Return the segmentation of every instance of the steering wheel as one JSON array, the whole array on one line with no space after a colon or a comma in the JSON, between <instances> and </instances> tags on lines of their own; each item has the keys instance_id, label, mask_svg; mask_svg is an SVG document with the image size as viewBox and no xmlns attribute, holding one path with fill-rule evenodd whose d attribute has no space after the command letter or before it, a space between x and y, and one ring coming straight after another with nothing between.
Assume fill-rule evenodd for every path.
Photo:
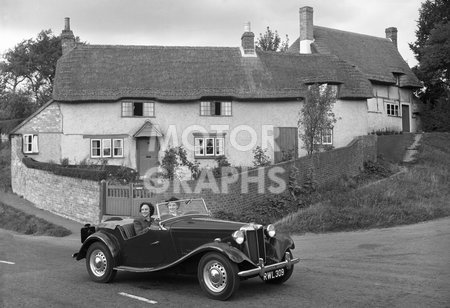
<instances>
[{"instance_id":1,"label":"steering wheel","mask_svg":"<svg viewBox=\"0 0 450 308\"><path fill-rule=\"evenodd\" d=\"M165 214L161 216L161 220L164 220L172 217L176 217L170 214Z\"/></svg>"}]
</instances>

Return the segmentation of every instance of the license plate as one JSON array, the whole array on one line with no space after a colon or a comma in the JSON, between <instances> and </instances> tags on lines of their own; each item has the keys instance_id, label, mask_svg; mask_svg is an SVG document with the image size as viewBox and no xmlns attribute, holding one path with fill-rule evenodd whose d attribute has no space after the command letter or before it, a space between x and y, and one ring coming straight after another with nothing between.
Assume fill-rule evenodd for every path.
<instances>
[{"instance_id":1,"label":"license plate","mask_svg":"<svg viewBox=\"0 0 450 308\"><path fill-rule=\"evenodd\" d=\"M283 268L272 271L265 272L263 278L264 281L278 278L284 276L285 272L285 269Z\"/></svg>"}]
</instances>

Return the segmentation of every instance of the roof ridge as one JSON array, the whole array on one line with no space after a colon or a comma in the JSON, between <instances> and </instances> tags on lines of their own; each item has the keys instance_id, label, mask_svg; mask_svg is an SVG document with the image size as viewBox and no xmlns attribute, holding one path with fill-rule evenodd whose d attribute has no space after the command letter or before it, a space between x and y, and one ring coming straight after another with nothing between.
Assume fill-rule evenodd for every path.
<instances>
[{"instance_id":1,"label":"roof ridge","mask_svg":"<svg viewBox=\"0 0 450 308\"><path fill-rule=\"evenodd\" d=\"M263 55L283 56L296 57L336 57L335 55L329 54L312 53L308 54L304 53L296 53L285 51L287 52L280 52L266 51L258 50L257 53Z\"/></svg>"},{"instance_id":2,"label":"roof ridge","mask_svg":"<svg viewBox=\"0 0 450 308\"><path fill-rule=\"evenodd\" d=\"M91 49L95 48L102 49L112 48L127 49L153 49L151 50L160 49L190 49L195 50L202 49L207 50L230 49L239 49L238 45L237 47L222 46L173 46L151 45L118 45L98 44L81 44L76 46L77 48L86 49Z\"/></svg>"},{"instance_id":3,"label":"roof ridge","mask_svg":"<svg viewBox=\"0 0 450 308\"><path fill-rule=\"evenodd\" d=\"M343 30L332 28L321 26L314 25L314 28L330 30L336 32L340 32L355 35L367 37L374 38L374 39L387 40L390 42L390 40L389 39L377 36L366 34L355 32Z\"/></svg>"}]
</instances>

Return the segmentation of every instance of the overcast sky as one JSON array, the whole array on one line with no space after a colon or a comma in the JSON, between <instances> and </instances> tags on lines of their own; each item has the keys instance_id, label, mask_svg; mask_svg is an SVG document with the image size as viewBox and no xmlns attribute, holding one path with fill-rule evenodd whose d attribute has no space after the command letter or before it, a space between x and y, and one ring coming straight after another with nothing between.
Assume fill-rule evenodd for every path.
<instances>
[{"instance_id":1,"label":"overcast sky","mask_svg":"<svg viewBox=\"0 0 450 308\"><path fill-rule=\"evenodd\" d=\"M71 28L76 36L91 44L145 45L188 46L239 46L245 22L251 22L251 29L257 38L268 26L273 30L277 30L282 38L287 34L292 44L299 36L299 7L310 6L314 8L314 24L321 26L381 37L385 37L385 28L393 26L398 28L398 45L400 53L411 67L417 63L407 43L414 42L420 5L425 0L243 0L56 0L0 0L0 53L3 53L25 39L35 38L41 30L48 29L59 35L64 27L64 17L70 17Z\"/></svg>"}]
</instances>

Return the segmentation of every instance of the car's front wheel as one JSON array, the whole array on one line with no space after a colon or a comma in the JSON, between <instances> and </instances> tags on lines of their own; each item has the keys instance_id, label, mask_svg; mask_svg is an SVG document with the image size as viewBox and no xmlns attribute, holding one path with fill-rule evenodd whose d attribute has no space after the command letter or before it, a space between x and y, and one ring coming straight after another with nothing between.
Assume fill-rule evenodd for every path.
<instances>
[{"instance_id":1,"label":"car's front wheel","mask_svg":"<svg viewBox=\"0 0 450 308\"><path fill-rule=\"evenodd\" d=\"M219 300L227 300L239 287L240 280L238 276L238 268L236 264L232 262L224 255L212 252L204 255L201 259L198 265L198 280L203 291L211 298Z\"/></svg>"},{"instance_id":2,"label":"car's front wheel","mask_svg":"<svg viewBox=\"0 0 450 308\"><path fill-rule=\"evenodd\" d=\"M114 261L112 256L107 246L100 242L94 242L89 248L87 252L86 259L86 264L87 270L90 276L94 281L99 282L109 282L113 280L116 274L116 270L114 270Z\"/></svg>"}]
</instances>

